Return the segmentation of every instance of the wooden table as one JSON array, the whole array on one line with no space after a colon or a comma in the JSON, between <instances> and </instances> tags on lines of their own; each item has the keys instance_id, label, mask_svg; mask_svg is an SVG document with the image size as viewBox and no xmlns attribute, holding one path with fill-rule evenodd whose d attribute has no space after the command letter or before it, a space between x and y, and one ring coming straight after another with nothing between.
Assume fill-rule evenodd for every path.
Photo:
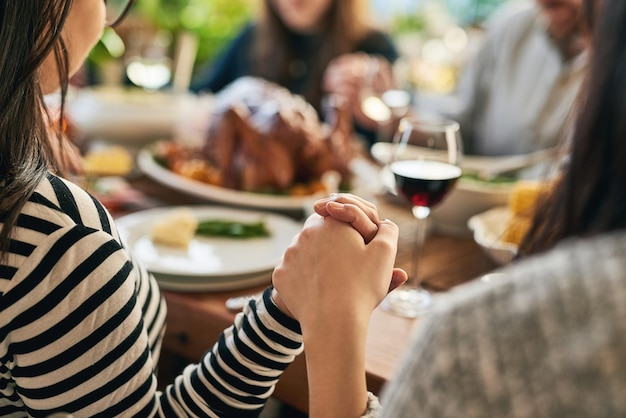
<instances>
[{"instance_id":1,"label":"wooden table","mask_svg":"<svg viewBox=\"0 0 626 418\"><path fill-rule=\"evenodd\" d=\"M187 363L197 361L213 344L223 329L232 324L235 314L225 308L225 301L230 297L261 290L266 286L258 286L250 289L222 292L190 293L162 291L168 305L167 328L163 344L160 367L161 380L166 383ZM495 266L469 236L457 237L440 235L433 231L427 238L420 269L427 287L435 291L443 291L492 270ZM375 393L392 377L400 359L406 350L413 329L419 325L419 319L415 320L398 317L377 309L371 318L366 350L366 364L368 389ZM276 388L274 397L302 411L307 411L308 407L305 357L301 355L288 367ZM414 233L414 221L408 207L381 197L378 202L381 216L394 220L400 227L399 250L396 265L408 269L412 255L412 245ZM144 177L133 179L134 186L145 193L146 197L136 209L166 205L206 203L159 185Z\"/></svg>"}]
</instances>

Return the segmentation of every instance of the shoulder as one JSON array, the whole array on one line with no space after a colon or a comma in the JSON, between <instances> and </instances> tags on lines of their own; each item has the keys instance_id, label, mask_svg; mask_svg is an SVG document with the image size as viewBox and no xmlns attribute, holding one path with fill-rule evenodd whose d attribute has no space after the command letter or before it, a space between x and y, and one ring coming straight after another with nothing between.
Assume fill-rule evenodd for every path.
<instances>
[{"instance_id":1,"label":"shoulder","mask_svg":"<svg viewBox=\"0 0 626 418\"><path fill-rule=\"evenodd\" d=\"M232 42L233 45L243 44L247 44L251 43L254 39L256 34L257 34L258 28L257 24L253 22L247 22L241 29L235 37Z\"/></svg>"},{"instance_id":2,"label":"shoulder","mask_svg":"<svg viewBox=\"0 0 626 418\"><path fill-rule=\"evenodd\" d=\"M78 225L101 230L117 237L112 225L113 221L109 213L99 201L82 188L67 180L49 173L39 184L22 212L29 212L34 216L56 223L62 227Z\"/></svg>"},{"instance_id":3,"label":"shoulder","mask_svg":"<svg viewBox=\"0 0 626 418\"><path fill-rule=\"evenodd\" d=\"M497 38L507 34L520 34L534 26L539 18L539 10L534 2L526 1L516 1L506 2L489 17L485 24L485 28L488 34L488 37Z\"/></svg>"},{"instance_id":4,"label":"shoulder","mask_svg":"<svg viewBox=\"0 0 626 418\"><path fill-rule=\"evenodd\" d=\"M626 265L626 232L617 232L589 238L578 238L565 241L552 250L545 253L529 257L500 270L502 279L487 284L477 281L461 287L458 292L453 292L447 297L441 297L441 312L465 306L482 309L476 301L494 298L505 299L511 302L521 299L528 303L518 304L514 303L508 306L505 315L514 316L525 312L530 315L540 315L543 308L550 309L549 301L568 297L568 292L575 291L579 298L594 299L598 297L604 299L608 297L623 298L622 303L626 303ZM599 295L591 291L592 287L603 285L618 286L625 291L610 295ZM517 306L524 312L508 308ZM570 306L574 309L578 305L573 302ZM597 260L603 260L600 265Z\"/></svg>"}]
</instances>

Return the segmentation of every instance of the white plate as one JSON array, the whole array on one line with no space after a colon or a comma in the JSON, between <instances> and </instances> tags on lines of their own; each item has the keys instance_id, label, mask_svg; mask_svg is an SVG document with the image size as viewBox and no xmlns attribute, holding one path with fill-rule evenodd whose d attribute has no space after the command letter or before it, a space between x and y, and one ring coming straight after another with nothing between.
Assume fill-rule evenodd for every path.
<instances>
[{"instance_id":1,"label":"white plate","mask_svg":"<svg viewBox=\"0 0 626 418\"><path fill-rule=\"evenodd\" d=\"M469 229L473 231L475 241L486 253L493 261L500 265L509 264L517 253L517 245L510 243L501 240L508 222L511 216L509 209L505 206L499 206L473 216L469 219L468 224Z\"/></svg>"},{"instance_id":2,"label":"white plate","mask_svg":"<svg viewBox=\"0 0 626 418\"><path fill-rule=\"evenodd\" d=\"M137 156L137 164L140 170L156 181L176 190L210 201L253 208L283 210L303 210L308 211L314 201L327 195L326 191L306 196L289 196L254 193L220 187L181 176L163 167L155 162L149 146L142 149ZM351 162L350 167L353 174L353 182L352 193L365 196L377 187L379 180L379 171L375 165L362 159L357 158Z\"/></svg>"},{"instance_id":3,"label":"white plate","mask_svg":"<svg viewBox=\"0 0 626 418\"><path fill-rule=\"evenodd\" d=\"M271 270L260 274L245 275L239 276L228 276L221 278L206 277L196 279L192 277L155 274L154 275L161 289L184 292L221 291L225 291L249 288L256 285L267 284L271 283Z\"/></svg>"},{"instance_id":4,"label":"white plate","mask_svg":"<svg viewBox=\"0 0 626 418\"><path fill-rule=\"evenodd\" d=\"M296 209L300 210L305 208L314 200L326 194L324 193L308 196L284 196L246 192L220 187L181 176L161 166L155 162L149 148L144 148L138 153L137 164L141 171L158 182L179 191L211 201L219 202L236 205L257 208L288 210Z\"/></svg>"},{"instance_id":5,"label":"white plate","mask_svg":"<svg viewBox=\"0 0 626 418\"><path fill-rule=\"evenodd\" d=\"M186 250L169 246L156 244L150 238L151 228L155 221L161 218L175 208L157 208L139 212L119 218L116 222L121 237L135 259L156 275L184 278L191 283L198 283L208 278L214 281L223 280L247 278L242 276L264 272L272 270L284 251L291 242L293 236L299 232L302 224L284 216L274 214L228 208L204 206L189 206L199 220L214 219L226 219L245 222L264 221L271 234L269 237L241 239L195 236Z\"/></svg>"}]
</instances>

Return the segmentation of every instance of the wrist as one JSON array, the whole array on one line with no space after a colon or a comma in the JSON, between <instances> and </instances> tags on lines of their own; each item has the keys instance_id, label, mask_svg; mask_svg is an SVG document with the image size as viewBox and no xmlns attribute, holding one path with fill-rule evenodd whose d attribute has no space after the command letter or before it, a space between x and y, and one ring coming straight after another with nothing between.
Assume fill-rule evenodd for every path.
<instances>
[{"instance_id":1,"label":"wrist","mask_svg":"<svg viewBox=\"0 0 626 418\"><path fill-rule=\"evenodd\" d=\"M346 329L333 324L326 333L303 333L309 386L310 406L310 416L329 416L356 417L362 415L368 404L365 365L365 352L366 334L358 330Z\"/></svg>"},{"instance_id":2,"label":"wrist","mask_svg":"<svg viewBox=\"0 0 626 418\"><path fill-rule=\"evenodd\" d=\"M272 287L272 292L271 290L270 298L273 304L282 312L286 315L293 319L295 319L294 315L293 315L284 302L276 289Z\"/></svg>"}]
</instances>

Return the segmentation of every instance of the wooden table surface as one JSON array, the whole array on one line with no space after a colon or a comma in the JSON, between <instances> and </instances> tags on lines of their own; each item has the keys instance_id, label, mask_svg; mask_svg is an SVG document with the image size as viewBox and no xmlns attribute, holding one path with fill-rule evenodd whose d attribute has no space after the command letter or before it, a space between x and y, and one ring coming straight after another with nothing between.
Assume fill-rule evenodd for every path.
<instances>
[{"instance_id":1,"label":"wooden table surface","mask_svg":"<svg viewBox=\"0 0 626 418\"><path fill-rule=\"evenodd\" d=\"M179 373L180 367L190 362L198 361L216 340L222 330L231 324L236 314L225 307L225 301L230 297L263 290L264 285L242 290L219 292L201 292L187 293L171 291L162 291L168 305L167 328L163 344L160 367L160 380L164 383L170 383L173 374ZM424 279L425 286L434 291L444 291L492 270L495 266L469 236L443 236L434 231L427 238L420 266L420 273ZM367 382L369 390L377 394L386 381L390 379L406 349L412 332L420 321L398 317L377 309L371 319L366 351ZM378 197L380 215L393 220L400 226L399 250L396 265L408 269L412 255L412 245L414 233L414 220L408 207L388 198ZM288 367L276 388L274 397L302 411L308 410L305 357L301 355ZM202 200L188 196L158 184L143 176L132 179L132 184L146 195L131 211L158 206L184 204L208 204ZM299 213L289 213L293 217L298 217Z\"/></svg>"}]
</instances>

